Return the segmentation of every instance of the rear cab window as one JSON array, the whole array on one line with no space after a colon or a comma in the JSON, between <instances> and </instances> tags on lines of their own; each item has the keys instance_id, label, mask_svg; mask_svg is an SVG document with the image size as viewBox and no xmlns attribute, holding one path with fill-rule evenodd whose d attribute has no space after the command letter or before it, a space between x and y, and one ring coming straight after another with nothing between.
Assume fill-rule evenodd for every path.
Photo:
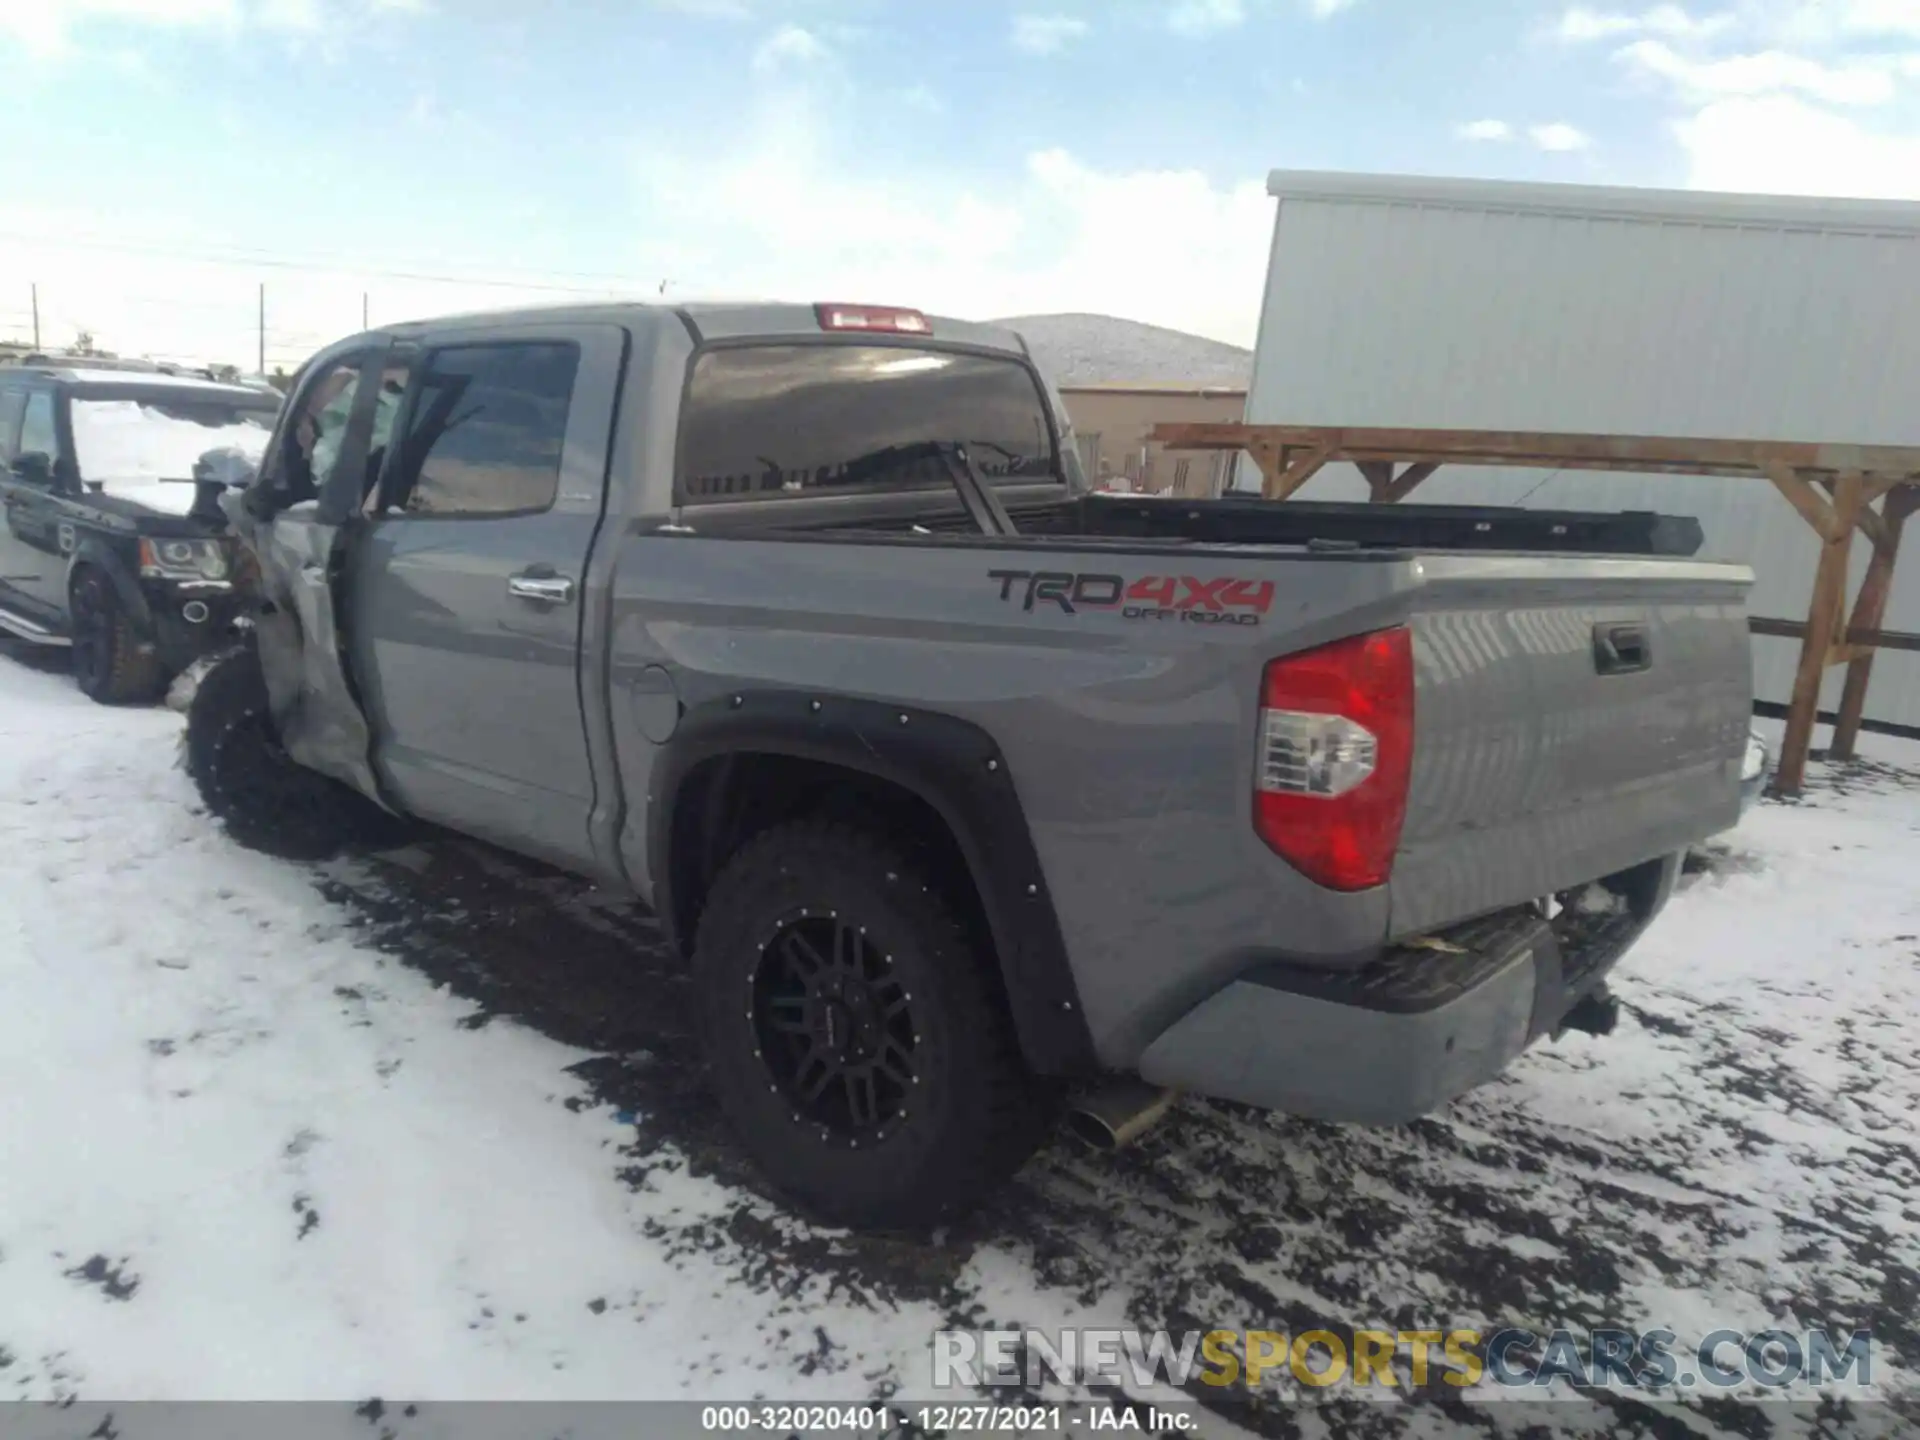
<instances>
[{"instance_id":1,"label":"rear cab window","mask_svg":"<svg viewBox=\"0 0 1920 1440\"><path fill-rule=\"evenodd\" d=\"M1012 357L896 345L759 343L710 349L695 359L686 395L676 471L677 499L687 505L825 495L952 489L951 475L930 442L963 444L980 473L995 486L1065 484L1049 407L1031 370Z\"/></svg>"}]
</instances>

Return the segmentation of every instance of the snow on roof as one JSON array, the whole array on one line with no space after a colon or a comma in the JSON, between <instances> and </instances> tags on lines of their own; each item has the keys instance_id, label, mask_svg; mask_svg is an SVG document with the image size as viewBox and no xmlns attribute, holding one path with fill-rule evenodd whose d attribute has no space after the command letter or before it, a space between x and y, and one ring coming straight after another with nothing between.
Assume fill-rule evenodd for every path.
<instances>
[{"instance_id":1,"label":"snow on roof","mask_svg":"<svg viewBox=\"0 0 1920 1440\"><path fill-rule=\"evenodd\" d=\"M69 381L91 385L113 386L150 390L170 388L211 393L227 397L244 395L266 397L267 392L247 385L209 380L197 377L175 375L154 371L110 369L97 369L61 365L48 367Z\"/></svg>"}]
</instances>

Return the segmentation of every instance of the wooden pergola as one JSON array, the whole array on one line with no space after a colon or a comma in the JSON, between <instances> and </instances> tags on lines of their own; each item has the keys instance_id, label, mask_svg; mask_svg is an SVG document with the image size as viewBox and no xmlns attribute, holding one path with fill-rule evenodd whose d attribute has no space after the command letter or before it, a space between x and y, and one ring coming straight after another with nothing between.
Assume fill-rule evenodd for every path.
<instances>
[{"instance_id":1,"label":"wooden pergola","mask_svg":"<svg viewBox=\"0 0 1920 1440\"><path fill-rule=\"evenodd\" d=\"M1376 503L1399 502L1444 464L1754 478L1769 481L1813 529L1821 549L1805 624L1761 619L1751 622L1755 633L1800 636L1802 643L1773 789L1781 795L1799 795L1817 718L1820 687L1827 669L1845 663L1848 671L1829 755L1853 757L1876 652L1884 647L1920 651L1920 638L1881 631L1905 521L1920 507L1920 447L1559 433L1188 423L1158 425L1149 438L1170 451L1245 451L1261 467L1264 497L1284 501L1329 464L1350 462L1361 472ZM1849 557L1856 533L1872 544L1871 560L1848 615Z\"/></svg>"}]
</instances>

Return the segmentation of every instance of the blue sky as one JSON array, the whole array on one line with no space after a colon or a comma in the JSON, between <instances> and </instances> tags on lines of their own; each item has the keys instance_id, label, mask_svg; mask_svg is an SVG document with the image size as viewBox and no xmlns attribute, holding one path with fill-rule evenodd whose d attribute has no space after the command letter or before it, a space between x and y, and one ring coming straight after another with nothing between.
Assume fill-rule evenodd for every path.
<instances>
[{"instance_id":1,"label":"blue sky","mask_svg":"<svg viewBox=\"0 0 1920 1440\"><path fill-rule=\"evenodd\" d=\"M506 0L0 0L1 108L17 141L0 161L0 337L23 334L35 279L48 342L84 327L123 351L251 361L259 283L267 285L270 365L359 327L363 293L373 320L584 295L757 295L897 301L968 315L1094 309L1249 342L1272 217L1263 176L1277 166L1920 198L1920 0L1773 0L1577 6L1538 0L551 0L541 8Z\"/></svg>"}]
</instances>

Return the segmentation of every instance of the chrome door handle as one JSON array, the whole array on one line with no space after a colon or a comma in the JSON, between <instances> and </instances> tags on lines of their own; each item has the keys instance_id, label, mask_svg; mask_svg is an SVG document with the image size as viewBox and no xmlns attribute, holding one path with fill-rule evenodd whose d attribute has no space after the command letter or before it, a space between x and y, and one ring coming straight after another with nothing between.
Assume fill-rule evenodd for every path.
<instances>
[{"instance_id":1,"label":"chrome door handle","mask_svg":"<svg viewBox=\"0 0 1920 1440\"><path fill-rule=\"evenodd\" d=\"M508 593L514 597L546 604L564 604L569 602L573 595L575 582L570 578L546 574L526 574L511 576L508 581Z\"/></svg>"}]
</instances>

